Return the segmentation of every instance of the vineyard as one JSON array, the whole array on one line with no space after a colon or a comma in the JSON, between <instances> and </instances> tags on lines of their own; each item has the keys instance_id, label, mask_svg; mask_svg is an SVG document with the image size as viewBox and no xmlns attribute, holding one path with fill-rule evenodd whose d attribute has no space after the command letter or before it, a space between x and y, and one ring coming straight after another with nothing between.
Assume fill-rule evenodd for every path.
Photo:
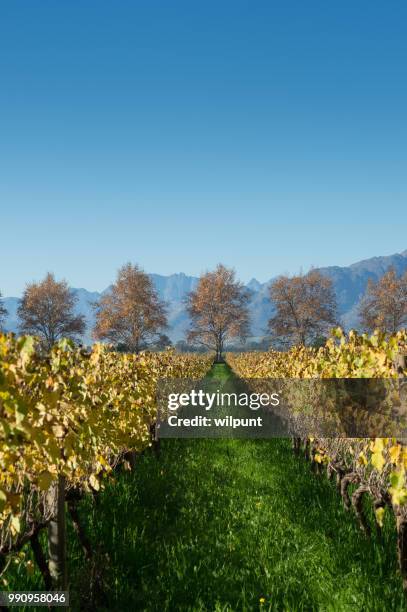
<instances>
[{"instance_id":1,"label":"vineyard","mask_svg":"<svg viewBox=\"0 0 407 612\"><path fill-rule=\"evenodd\" d=\"M330 588L337 590L337 608L341 610L351 601L357 609L406 609L395 565L397 541L399 567L405 586L407 577L407 451L402 440L391 438L360 439L307 437L293 439L293 453L285 440L162 441L160 450L155 440L156 390L158 378L214 379L241 377L255 388L257 379L401 378L406 375L407 335L401 332L389 337L376 333L369 337L337 331L322 349L296 347L285 353L229 353L226 365L212 365L213 356L178 354L171 350L158 353L122 354L96 344L89 353L64 340L45 354L32 337L0 336L0 508L1 512L0 547L3 589L20 587L61 589L78 584L80 577L71 564L73 558L89 567L89 601L98 601L94 609L105 609L97 598L101 592L113 597L109 610L137 607L148 610L320 609L328 604ZM109 577L100 577L99 543L104 542ZM338 503L337 487L345 505ZM282 550L286 550L287 562L283 563Z\"/></svg>"},{"instance_id":2,"label":"vineyard","mask_svg":"<svg viewBox=\"0 0 407 612\"><path fill-rule=\"evenodd\" d=\"M210 367L211 358L182 356L167 352L139 356L114 353L101 345L95 345L91 354L84 353L69 342L61 341L46 357L38 350L32 337L23 337L17 340L12 337L0 336L0 397L1 401L0 494L1 507L0 548L3 566L25 557L18 554L25 543L30 542L46 586L66 587L67 580L65 560L66 534L65 505L66 501L80 537L81 528L77 519L76 503L86 494L98 492L111 472L122 464L131 467L135 456L152 445L155 416L155 388L158 377L182 377L201 378ZM50 563L48 567L38 539L39 532L48 527ZM81 544L88 549L84 538Z\"/></svg>"},{"instance_id":3,"label":"vineyard","mask_svg":"<svg viewBox=\"0 0 407 612\"><path fill-rule=\"evenodd\" d=\"M394 438L348 439L344 437L322 438L308 436L304 439L298 438L293 439L294 451L298 453L302 448L307 458L315 464L318 470L325 468L328 478L335 477L346 509L353 507L362 529L368 534L370 529L363 502L364 495L372 497L378 529L382 528L385 509L391 509L396 516L399 562L405 586L407 588L407 485L405 472L407 465L407 448L402 441ZM323 348L317 349L296 346L287 353L278 352L229 354L228 361L238 376L246 379L277 378L297 379L306 378L395 378L407 376L407 334L401 331L388 339L378 332L369 337L351 332L347 338L339 328ZM314 399L314 411L318 410L319 396ZM348 494L352 485L353 493Z\"/></svg>"}]
</instances>

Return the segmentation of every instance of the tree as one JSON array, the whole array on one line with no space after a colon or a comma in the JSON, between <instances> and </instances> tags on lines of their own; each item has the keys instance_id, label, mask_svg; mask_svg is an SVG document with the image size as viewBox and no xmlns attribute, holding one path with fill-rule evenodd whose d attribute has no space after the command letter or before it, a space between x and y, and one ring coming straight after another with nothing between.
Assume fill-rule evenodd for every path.
<instances>
[{"instance_id":1,"label":"tree","mask_svg":"<svg viewBox=\"0 0 407 612\"><path fill-rule=\"evenodd\" d=\"M187 336L188 342L201 345L216 351L216 360L221 359L225 341L234 338L246 339L249 329L249 316L247 306L249 297L247 291L241 283L235 280L235 271L219 264L214 272L209 272L200 277L198 284L195 290L190 293L187 299L187 308L191 321L191 327Z\"/></svg>"},{"instance_id":2,"label":"tree","mask_svg":"<svg viewBox=\"0 0 407 612\"><path fill-rule=\"evenodd\" d=\"M39 336L45 349L50 349L60 338L67 338L75 340L84 332L86 327L83 315L75 315L74 308L77 302L77 298L71 291L65 279L57 283L53 274L48 273L43 281L38 283L31 283L27 285L17 311L20 322L20 330L25 333Z\"/></svg>"},{"instance_id":3,"label":"tree","mask_svg":"<svg viewBox=\"0 0 407 612\"><path fill-rule=\"evenodd\" d=\"M160 300L151 280L138 266L127 263L118 272L117 279L108 292L104 295L96 306L96 323L93 334L95 338L101 340L106 339L116 344L120 344L126 347L128 351L137 353L151 344L160 340L160 331L167 326L165 306Z\"/></svg>"},{"instance_id":4,"label":"tree","mask_svg":"<svg viewBox=\"0 0 407 612\"><path fill-rule=\"evenodd\" d=\"M6 318L8 313L2 302L2 295L0 291L0 330L1 330Z\"/></svg>"},{"instance_id":5,"label":"tree","mask_svg":"<svg viewBox=\"0 0 407 612\"><path fill-rule=\"evenodd\" d=\"M376 282L369 278L367 289L359 308L359 316L361 324L366 330L371 331L378 329L385 332L393 333L402 327L407 325L407 270L402 277L397 277L395 269L392 267Z\"/></svg>"},{"instance_id":6,"label":"tree","mask_svg":"<svg viewBox=\"0 0 407 612\"><path fill-rule=\"evenodd\" d=\"M283 276L274 281L270 288L270 298L276 309L276 314L269 320L269 326L273 339L278 341L282 345L300 344L304 345L313 343L320 337L326 335L329 330L336 322L336 300L331 280L315 270L311 270L308 274L291 277Z\"/></svg>"},{"instance_id":7,"label":"tree","mask_svg":"<svg viewBox=\"0 0 407 612\"><path fill-rule=\"evenodd\" d=\"M164 334L160 334L158 338L154 342L153 346L155 350L160 351L164 350L173 346L172 342L168 335Z\"/></svg>"}]
</instances>

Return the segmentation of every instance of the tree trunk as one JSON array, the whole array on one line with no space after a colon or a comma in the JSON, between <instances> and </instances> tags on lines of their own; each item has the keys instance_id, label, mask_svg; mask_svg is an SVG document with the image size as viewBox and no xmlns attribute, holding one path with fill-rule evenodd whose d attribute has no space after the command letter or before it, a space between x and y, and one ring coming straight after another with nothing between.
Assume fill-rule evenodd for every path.
<instances>
[{"instance_id":1,"label":"tree trunk","mask_svg":"<svg viewBox=\"0 0 407 612\"><path fill-rule=\"evenodd\" d=\"M340 491L346 511L351 508L351 500L349 496L348 487L351 484L357 484L360 482L360 478L356 472L352 472L345 475L342 479L340 483Z\"/></svg>"},{"instance_id":2,"label":"tree trunk","mask_svg":"<svg viewBox=\"0 0 407 612\"><path fill-rule=\"evenodd\" d=\"M300 454L301 446L301 438L297 437L293 437L295 438L292 438L293 450L296 455L298 455Z\"/></svg>"},{"instance_id":3,"label":"tree trunk","mask_svg":"<svg viewBox=\"0 0 407 612\"><path fill-rule=\"evenodd\" d=\"M219 342L217 341L216 346L216 350L215 361L217 364L220 360L220 355Z\"/></svg>"},{"instance_id":4,"label":"tree trunk","mask_svg":"<svg viewBox=\"0 0 407 612\"><path fill-rule=\"evenodd\" d=\"M351 499L352 501L352 505L354 509L359 522L360 527L364 531L366 535L370 535L370 526L363 507L363 496L370 493L369 487L366 485L361 485L352 495Z\"/></svg>"},{"instance_id":5,"label":"tree trunk","mask_svg":"<svg viewBox=\"0 0 407 612\"><path fill-rule=\"evenodd\" d=\"M65 476L59 476L58 481L49 494L53 497L50 501L53 505L53 517L48 526L49 569L53 584L54 590L67 590L67 586L68 580L67 575L66 552L66 527L65 504Z\"/></svg>"},{"instance_id":6,"label":"tree trunk","mask_svg":"<svg viewBox=\"0 0 407 612\"><path fill-rule=\"evenodd\" d=\"M83 551L86 560L90 560L92 557L92 549L90 541L85 532L81 523L77 506L76 500L70 500L68 503L68 507L74 529L77 535Z\"/></svg>"},{"instance_id":7,"label":"tree trunk","mask_svg":"<svg viewBox=\"0 0 407 612\"><path fill-rule=\"evenodd\" d=\"M46 558L42 549L41 544L39 538L39 533L37 530L33 535L30 541L31 547L33 551L34 557L38 567L42 575L44 582L45 589L49 591L52 589L52 581L49 569Z\"/></svg>"},{"instance_id":8,"label":"tree trunk","mask_svg":"<svg viewBox=\"0 0 407 612\"><path fill-rule=\"evenodd\" d=\"M223 343L222 339L218 338L217 337L216 344L216 362L218 363L222 361Z\"/></svg>"}]
</instances>

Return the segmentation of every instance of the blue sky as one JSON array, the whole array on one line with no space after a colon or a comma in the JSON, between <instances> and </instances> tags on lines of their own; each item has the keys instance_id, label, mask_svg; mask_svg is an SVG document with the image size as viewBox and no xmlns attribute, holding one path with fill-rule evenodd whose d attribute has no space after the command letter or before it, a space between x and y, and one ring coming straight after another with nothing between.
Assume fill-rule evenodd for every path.
<instances>
[{"instance_id":1,"label":"blue sky","mask_svg":"<svg viewBox=\"0 0 407 612\"><path fill-rule=\"evenodd\" d=\"M220 2L64 0L15 1L2 4L0 11L0 257L0 289L4 295L19 295L27 281L41 278L49 269L73 285L100 291L112 281L119 266L128 260L139 263L149 272L198 274L221 261L236 268L243 281L254 276L263 281L279 273L332 264L345 265L370 256L389 254L407 249L407 119L407 39L405 32L406 2Z\"/></svg>"}]
</instances>

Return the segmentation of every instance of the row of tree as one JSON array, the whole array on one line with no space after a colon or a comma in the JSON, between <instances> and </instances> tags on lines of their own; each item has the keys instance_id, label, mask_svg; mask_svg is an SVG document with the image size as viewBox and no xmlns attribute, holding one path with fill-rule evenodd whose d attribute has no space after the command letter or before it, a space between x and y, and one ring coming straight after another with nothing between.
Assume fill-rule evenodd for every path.
<instances>
[{"instance_id":1,"label":"row of tree","mask_svg":"<svg viewBox=\"0 0 407 612\"><path fill-rule=\"evenodd\" d=\"M94 306L96 322L92 333L95 340L109 341L119 348L136 353L150 346L161 348L171 343L164 333L167 323L166 305L159 297L149 276L136 265L128 263L119 270L116 281ZM270 287L270 297L275 313L268 323L272 342L280 347L296 344L319 344L328 333L331 327L337 324L337 304L331 279L312 269L308 274L290 277L281 275ZM249 313L250 291L236 279L234 270L219 264L216 269L201 275L196 288L186 297L186 306L191 323L187 338L189 345L215 350L218 359L226 344L234 339L244 340L249 334ZM42 282L27 284L18 308L21 332L39 336L47 350L62 336L79 340L86 327L84 315L74 313L77 299L65 281L57 281L50 272ZM393 333L407 324L407 272L400 278L392 267L376 283L370 280L359 310L361 325L367 331L378 329ZM0 300L0 327L8 313Z\"/></svg>"},{"instance_id":2,"label":"row of tree","mask_svg":"<svg viewBox=\"0 0 407 612\"><path fill-rule=\"evenodd\" d=\"M273 338L284 344L318 344L329 332L329 328L338 324L336 296L330 279L324 276L316 270L311 270L308 274L292 277L282 276L270 286L270 297L275 306L275 315L269 320L269 327ZM390 268L378 281L369 280L365 293L360 302L358 311L360 327L363 331L373 332L376 328L386 333L393 333L407 325L407 272L398 277L394 268Z\"/></svg>"}]
</instances>

